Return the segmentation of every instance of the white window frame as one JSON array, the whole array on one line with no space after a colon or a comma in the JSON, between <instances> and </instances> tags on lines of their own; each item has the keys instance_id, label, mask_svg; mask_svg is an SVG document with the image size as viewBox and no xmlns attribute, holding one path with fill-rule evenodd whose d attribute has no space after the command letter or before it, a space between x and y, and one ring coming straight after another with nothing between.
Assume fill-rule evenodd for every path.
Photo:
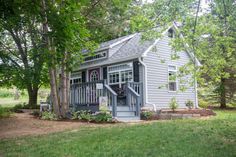
<instances>
[{"instance_id":1,"label":"white window frame","mask_svg":"<svg viewBox=\"0 0 236 157\"><path fill-rule=\"evenodd\" d=\"M131 71L132 73L132 77L130 81L128 82L133 82L134 76L133 67L133 63L131 62L126 62L128 63L117 64L110 66L107 67L107 75L108 85L119 85L120 89L121 87L121 85L125 83L126 83L126 81L122 81L121 74L123 72L127 71ZM114 73L119 73L119 82L114 83L110 83L110 74L111 74ZM124 65L126 64L130 64L130 67L122 69L115 70L109 71L109 67L110 68L118 66Z\"/></svg>"},{"instance_id":2,"label":"white window frame","mask_svg":"<svg viewBox=\"0 0 236 157\"><path fill-rule=\"evenodd\" d=\"M100 80L99 74L97 70L98 69L95 69L91 71L89 75L89 81L91 81L91 82ZM97 80L90 80L93 78L91 77L94 72L97 74ZM99 70L100 72L100 69Z\"/></svg>"},{"instance_id":3,"label":"white window frame","mask_svg":"<svg viewBox=\"0 0 236 157\"><path fill-rule=\"evenodd\" d=\"M87 56L84 58L88 57L94 57L99 54L105 53L105 56L104 57L96 58L88 60L86 60L84 59L84 63L94 61L103 59L107 58L108 54L108 50L104 50L100 51L96 52L95 51L94 56Z\"/></svg>"},{"instance_id":4,"label":"white window frame","mask_svg":"<svg viewBox=\"0 0 236 157\"><path fill-rule=\"evenodd\" d=\"M176 65L168 65L168 91L171 92L177 92L178 90L178 80L177 75L178 69ZM171 72L175 72L176 76L176 78L175 79L177 80L175 80L176 86L176 90L172 90L174 91L170 90L169 84L172 82L174 82L174 81L170 81L169 74ZM175 67L175 69L174 70L169 68L171 67L169 66Z\"/></svg>"},{"instance_id":5,"label":"white window frame","mask_svg":"<svg viewBox=\"0 0 236 157\"><path fill-rule=\"evenodd\" d=\"M78 83L82 83L82 77L82 73L80 72L75 72L70 75L74 74L78 74L79 75L74 77L72 76L70 77L70 81L72 81L71 85L76 83L73 82L77 79L80 79L81 81L78 81Z\"/></svg>"}]
</instances>

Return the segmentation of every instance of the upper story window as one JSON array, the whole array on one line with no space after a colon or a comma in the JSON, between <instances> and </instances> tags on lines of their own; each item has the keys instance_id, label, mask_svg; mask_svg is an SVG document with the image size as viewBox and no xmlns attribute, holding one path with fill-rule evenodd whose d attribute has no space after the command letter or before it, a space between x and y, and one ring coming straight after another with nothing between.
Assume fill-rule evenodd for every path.
<instances>
[{"instance_id":1,"label":"upper story window","mask_svg":"<svg viewBox=\"0 0 236 157\"><path fill-rule=\"evenodd\" d=\"M171 91L177 91L177 67L175 66L169 65L168 68L168 90Z\"/></svg>"},{"instance_id":2,"label":"upper story window","mask_svg":"<svg viewBox=\"0 0 236 157\"><path fill-rule=\"evenodd\" d=\"M94 53L96 54L89 56L85 57L84 60L86 62L95 60L107 58L107 50L103 51L97 52Z\"/></svg>"},{"instance_id":3,"label":"upper story window","mask_svg":"<svg viewBox=\"0 0 236 157\"><path fill-rule=\"evenodd\" d=\"M81 72L74 72L76 73L72 73L71 76L70 80L70 84L77 84L82 82L82 79Z\"/></svg>"},{"instance_id":4,"label":"upper story window","mask_svg":"<svg viewBox=\"0 0 236 157\"><path fill-rule=\"evenodd\" d=\"M168 37L173 38L174 38L174 31L171 27L168 31Z\"/></svg>"},{"instance_id":5,"label":"upper story window","mask_svg":"<svg viewBox=\"0 0 236 157\"><path fill-rule=\"evenodd\" d=\"M124 63L126 64L121 64L108 67L108 82L110 85L113 84L117 84L121 85L123 83L128 82L133 80L133 64L131 63Z\"/></svg>"}]
</instances>

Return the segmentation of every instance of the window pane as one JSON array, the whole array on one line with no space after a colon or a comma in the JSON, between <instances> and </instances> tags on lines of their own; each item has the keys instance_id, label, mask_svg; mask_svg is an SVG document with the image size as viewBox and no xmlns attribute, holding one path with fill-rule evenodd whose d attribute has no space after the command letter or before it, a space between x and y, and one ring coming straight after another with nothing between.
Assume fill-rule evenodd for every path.
<instances>
[{"instance_id":1,"label":"window pane","mask_svg":"<svg viewBox=\"0 0 236 157\"><path fill-rule=\"evenodd\" d=\"M168 66L168 70L171 71L176 71L177 70L176 66Z\"/></svg>"},{"instance_id":2,"label":"window pane","mask_svg":"<svg viewBox=\"0 0 236 157\"><path fill-rule=\"evenodd\" d=\"M176 91L176 82L169 82L169 91Z\"/></svg>"},{"instance_id":3,"label":"window pane","mask_svg":"<svg viewBox=\"0 0 236 157\"><path fill-rule=\"evenodd\" d=\"M171 82L176 81L176 72L170 71L169 72L169 81L173 81Z\"/></svg>"},{"instance_id":4,"label":"window pane","mask_svg":"<svg viewBox=\"0 0 236 157\"><path fill-rule=\"evenodd\" d=\"M79 79L74 79L74 84L79 83Z\"/></svg>"}]
</instances>

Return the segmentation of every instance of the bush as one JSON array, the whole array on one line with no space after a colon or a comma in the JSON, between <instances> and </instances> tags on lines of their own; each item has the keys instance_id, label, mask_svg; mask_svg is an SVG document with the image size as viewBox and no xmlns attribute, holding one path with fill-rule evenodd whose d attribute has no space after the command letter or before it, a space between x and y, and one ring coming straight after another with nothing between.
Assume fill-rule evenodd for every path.
<instances>
[{"instance_id":1,"label":"bush","mask_svg":"<svg viewBox=\"0 0 236 157\"><path fill-rule=\"evenodd\" d=\"M112 122L112 115L108 112L100 112L96 114L95 114L93 118L93 121L98 122L96 123L103 122Z\"/></svg>"},{"instance_id":2,"label":"bush","mask_svg":"<svg viewBox=\"0 0 236 157\"><path fill-rule=\"evenodd\" d=\"M80 110L82 111L78 111L78 119L81 120L89 122L92 121L93 117L90 111L88 110L89 111L85 110Z\"/></svg>"},{"instance_id":3,"label":"bush","mask_svg":"<svg viewBox=\"0 0 236 157\"><path fill-rule=\"evenodd\" d=\"M57 116L55 116L57 115L52 112L44 111L46 112L42 112L42 114L41 119L46 120L58 120Z\"/></svg>"},{"instance_id":4,"label":"bush","mask_svg":"<svg viewBox=\"0 0 236 157\"><path fill-rule=\"evenodd\" d=\"M142 111L141 114L141 119L144 120L151 120L154 114L153 112L149 111Z\"/></svg>"},{"instance_id":5,"label":"bush","mask_svg":"<svg viewBox=\"0 0 236 157\"><path fill-rule=\"evenodd\" d=\"M8 108L3 108L0 104L0 118L4 118L9 117L11 112L10 111Z\"/></svg>"},{"instance_id":6,"label":"bush","mask_svg":"<svg viewBox=\"0 0 236 157\"><path fill-rule=\"evenodd\" d=\"M184 104L190 109L191 109L195 106L194 105L193 101L189 100L186 100L188 101Z\"/></svg>"},{"instance_id":7,"label":"bush","mask_svg":"<svg viewBox=\"0 0 236 157\"><path fill-rule=\"evenodd\" d=\"M78 119L79 113L79 111L75 112L72 112L71 115L71 119L74 120Z\"/></svg>"},{"instance_id":8,"label":"bush","mask_svg":"<svg viewBox=\"0 0 236 157\"><path fill-rule=\"evenodd\" d=\"M172 110L174 112L178 107L179 106L177 101L176 98L172 98L170 104L169 102L169 106Z\"/></svg>"},{"instance_id":9,"label":"bush","mask_svg":"<svg viewBox=\"0 0 236 157\"><path fill-rule=\"evenodd\" d=\"M77 119L88 122L94 122L98 123L105 122L112 122L112 115L108 112L102 111L95 114L92 114L91 111L86 110L82 110L82 111L73 112L72 114L72 118L73 120Z\"/></svg>"},{"instance_id":10,"label":"bush","mask_svg":"<svg viewBox=\"0 0 236 157\"><path fill-rule=\"evenodd\" d=\"M203 108L207 108L208 107L208 103L205 101L201 99L199 99L198 104L199 102L199 107Z\"/></svg>"}]
</instances>

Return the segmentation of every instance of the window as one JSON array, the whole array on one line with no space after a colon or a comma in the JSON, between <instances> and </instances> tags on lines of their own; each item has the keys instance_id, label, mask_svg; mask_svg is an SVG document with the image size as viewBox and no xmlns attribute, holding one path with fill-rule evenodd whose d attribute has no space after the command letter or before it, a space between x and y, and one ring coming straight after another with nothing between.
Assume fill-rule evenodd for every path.
<instances>
[{"instance_id":1,"label":"window","mask_svg":"<svg viewBox=\"0 0 236 157\"><path fill-rule=\"evenodd\" d=\"M119 72L113 72L109 74L109 84L118 84L119 82Z\"/></svg>"},{"instance_id":2,"label":"window","mask_svg":"<svg viewBox=\"0 0 236 157\"><path fill-rule=\"evenodd\" d=\"M174 30L172 28L168 30L168 37L173 38L174 36Z\"/></svg>"},{"instance_id":3,"label":"window","mask_svg":"<svg viewBox=\"0 0 236 157\"><path fill-rule=\"evenodd\" d=\"M168 85L169 91L177 91L177 67L175 66L168 66L168 80L169 84Z\"/></svg>"},{"instance_id":4,"label":"window","mask_svg":"<svg viewBox=\"0 0 236 157\"><path fill-rule=\"evenodd\" d=\"M92 72L91 70L90 77L90 81L95 81L99 80L99 74L97 70L93 70Z\"/></svg>"},{"instance_id":5,"label":"window","mask_svg":"<svg viewBox=\"0 0 236 157\"><path fill-rule=\"evenodd\" d=\"M121 82L123 83L127 82L132 81L132 70L127 70L125 71L121 71Z\"/></svg>"},{"instance_id":6,"label":"window","mask_svg":"<svg viewBox=\"0 0 236 157\"><path fill-rule=\"evenodd\" d=\"M117 84L121 86L121 82L122 83L128 82L133 80L133 64L131 63L126 63L124 64L116 65L108 67L108 82L111 86L112 83L112 85Z\"/></svg>"},{"instance_id":7,"label":"window","mask_svg":"<svg viewBox=\"0 0 236 157\"><path fill-rule=\"evenodd\" d=\"M99 51L101 52L96 52L94 55L85 57L84 60L85 61L89 61L93 60L102 59L107 57L107 51Z\"/></svg>"},{"instance_id":8,"label":"window","mask_svg":"<svg viewBox=\"0 0 236 157\"><path fill-rule=\"evenodd\" d=\"M79 72L75 72L77 73L72 73L71 76L70 80L70 84L77 84L82 82L82 80L81 73Z\"/></svg>"}]
</instances>

